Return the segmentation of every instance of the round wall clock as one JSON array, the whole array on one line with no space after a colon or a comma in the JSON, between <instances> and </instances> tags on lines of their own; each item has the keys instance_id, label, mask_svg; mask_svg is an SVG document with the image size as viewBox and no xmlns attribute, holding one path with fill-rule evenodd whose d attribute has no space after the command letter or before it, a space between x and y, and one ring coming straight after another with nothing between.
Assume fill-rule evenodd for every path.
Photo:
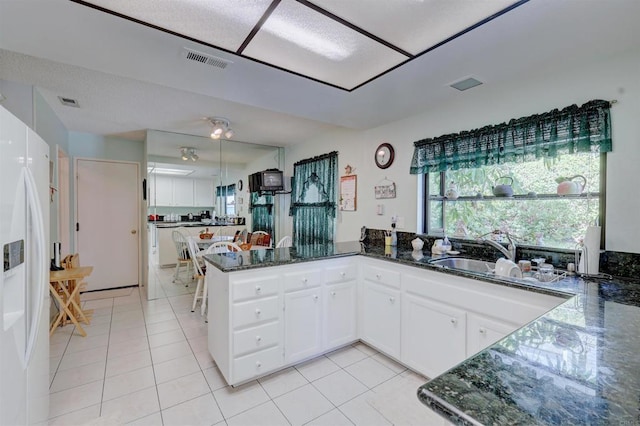
<instances>
[{"instance_id":1,"label":"round wall clock","mask_svg":"<svg viewBox=\"0 0 640 426\"><path fill-rule=\"evenodd\" d=\"M243 187L243 183L242 179L240 179L237 184L239 192L240 191L242 191Z\"/></svg>"},{"instance_id":2,"label":"round wall clock","mask_svg":"<svg viewBox=\"0 0 640 426\"><path fill-rule=\"evenodd\" d=\"M393 163L395 154L394 149L391 144L387 143L381 143L376 149L374 158L376 164L379 168L384 169L388 168Z\"/></svg>"}]
</instances>

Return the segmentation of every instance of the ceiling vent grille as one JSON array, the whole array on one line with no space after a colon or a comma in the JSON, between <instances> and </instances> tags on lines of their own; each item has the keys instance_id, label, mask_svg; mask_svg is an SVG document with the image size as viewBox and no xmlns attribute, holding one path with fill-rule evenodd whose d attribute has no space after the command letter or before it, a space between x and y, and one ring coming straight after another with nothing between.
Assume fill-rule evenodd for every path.
<instances>
[{"instance_id":1,"label":"ceiling vent grille","mask_svg":"<svg viewBox=\"0 0 640 426\"><path fill-rule=\"evenodd\" d=\"M63 105L76 108L80 108L80 106L77 100L71 98L60 96L58 96L58 98Z\"/></svg>"},{"instance_id":2,"label":"ceiling vent grille","mask_svg":"<svg viewBox=\"0 0 640 426\"><path fill-rule=\"evenodd\" d=\"M460 91L464 91L482 84L484 83L472 77L470 77L463 80L450 84L450 87L454 88Z\"/></svg>"},{"instance_id":3,"label":"ceiling vent grille","mask_svg":"<svg viewBox=\"0 0 640 426\"><path fill-rule=\"evenodd\" d=\"M224 69L233 62L218 57L193 50L188 48L184 48L184 55L187 60L198 62L210 66L219 68Z\"/></svg>"}]
</instances>

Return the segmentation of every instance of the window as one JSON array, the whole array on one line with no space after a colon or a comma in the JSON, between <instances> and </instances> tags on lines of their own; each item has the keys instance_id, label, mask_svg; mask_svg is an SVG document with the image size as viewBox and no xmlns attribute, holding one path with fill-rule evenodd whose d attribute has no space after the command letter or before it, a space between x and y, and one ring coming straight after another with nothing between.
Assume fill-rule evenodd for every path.
<instances>
[{"instance_id":1,"label":"window","mask_svg":"<svg viewBox=\"0 0 640 426\"><path fill-rule=\"evenodd\" d=\"M434 234L476 237L498 230L510 233L522 244L574 249L588 227L596 221L604 223L605 154L612 151L610 101L592 100L580 106L575 105L472 130L415 141L410 173L424 175L424 216L423 231ZM495 195L491 188L507 184L509 191ZM560 191L558 184L564 182L563 186L575 186L575 191ZM447 196L447 190L455 184L454 196Z\"/></svg>"},{"instance_id":2,"label":"window","mask_svg":"<svg viewBox=\"0 0 640 426\"><path fill-rule=\"evenodd\" d=\"M235 207L235 184L225 186L216 186L216 195L220 201L220 214L228 216L235 215L236 212Z\"/></svg>"},{"instance_id":3,"label":"window","mask_svg":"<svg viewBox=\"0 0 640 426\"><path fill-rule=\"evenodd\" d=\"M590 152L541 159L529 162L513 162L476 168L424 173L424 231L433 235L445 235L466 238L475 238L496 230L510 232L520 244L570 249L574 249L579 239L585 234L587 226L598 220L604 225L604 177L606 154ZM557 195L557 186L560 177L569 178L581 187L586 180L582 193L574 195ZM493 195L492 187L499 184L511 184L514 197L497 197ZM445 197L446 191L454 184L459 197L455 200Z\"/></svg>"}]
</instances>

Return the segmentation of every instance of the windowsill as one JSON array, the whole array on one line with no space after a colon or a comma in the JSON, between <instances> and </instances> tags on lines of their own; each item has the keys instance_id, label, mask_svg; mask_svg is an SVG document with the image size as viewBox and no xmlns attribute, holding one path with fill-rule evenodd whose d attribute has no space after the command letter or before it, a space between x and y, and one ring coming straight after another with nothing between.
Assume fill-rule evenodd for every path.
<instances>
[{"instance_id":1,"label":"windowsill","mask_svg":"<svg viewBox=\"0 0 640 426\"><path fill-rule=\"evenodd\" d=\"M519 195L514 195L510 197L500 196L461 196L455 199L451 199L441 196L431 195L429 198L430 201L443 201L456 202L473 201L516 200L534 200L547 199L551 200L566 199L576 199L599 198L601 194L598 192L591 192L586 193L571 195L545 194L535 194L531 195L527 194Z\"/></svg>"}]
</instances>

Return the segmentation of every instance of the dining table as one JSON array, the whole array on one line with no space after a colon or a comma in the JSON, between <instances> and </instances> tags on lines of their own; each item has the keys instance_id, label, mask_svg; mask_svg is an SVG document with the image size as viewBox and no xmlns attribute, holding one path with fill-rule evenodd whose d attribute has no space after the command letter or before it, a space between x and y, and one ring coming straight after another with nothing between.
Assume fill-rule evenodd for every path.
<instances>
[{"instance_id":1,"label":"dining table","mask_svg":"<svg viewBox=\"0 0 640 426\"><path fill-rule=\"evenodd\" d=\"M228 241L233 241L233 236L215 236L210 239L201 239L198 237L190 237L196 244L201 251L201 253L197 253L200 255L215 242ZM273 247L267 246L255 245L251 245L250 250L270 249ZM240 247L240 243L235 243L238 244Z\"/></svg>"}]
</instances>

